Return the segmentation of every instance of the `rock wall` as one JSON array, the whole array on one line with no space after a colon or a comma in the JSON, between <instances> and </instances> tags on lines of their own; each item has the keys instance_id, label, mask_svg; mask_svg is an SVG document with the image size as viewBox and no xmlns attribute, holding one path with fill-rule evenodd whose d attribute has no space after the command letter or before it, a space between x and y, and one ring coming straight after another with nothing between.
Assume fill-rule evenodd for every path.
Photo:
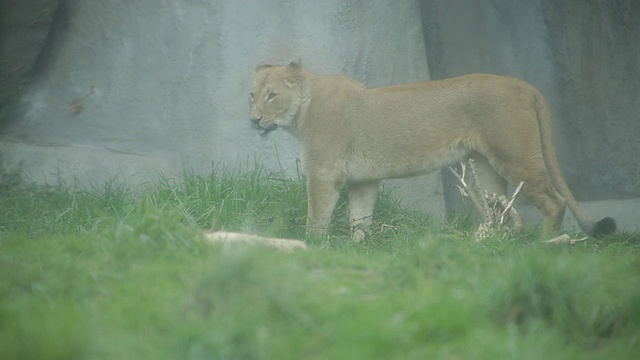
<instances>
[{"instance_id":1,"label":"rock wall","mask_svg":"<svg viewBox=\"0 0 640 360\"><path fill-rule=\"evenodd\" d=\"M581 200L629 199L624 201L595 202L587 205L594 217L612 215L627 229L638 229L637 220L640 216L640 159L637 155L640 151L640 66L640 2L632 0L603 1L599 0L577 0L557 2L552 0L520 1L479 1L467 0L451 2L424 0L421 4L425 41L431 77L435 79L476 72L490 72L523 78L539 88L547 98L554 114L556 142L563 172L576 197ZM461 209L459 193L448 190L455 181L447 172L443 173L448 210Z\"/></svg>"},{"instance_id":2,"label":"rock wall","mask_svg":"<svg viewBox=\"0 0 640 360\"><path fill-rule=\"evenodd\" d=\"M248 122L248 95L255 66L262 62L286 64L300 57L308 71L326 74L347 74L370 86L425 80L429 78L418 2L413 0L367 2L356 0L303 1L295 2L282 0L212 1L175 0L101 1L61 0L62 11L58 12L37 73L17 108L12 111L0 137L8 147L4 151L8 166L19 164L29 180L40 182L75 181L98 183L114 177L133 184L157 179L158 171L170 176L181 172L184 167L197 172L210 172L212 162L252 162L255 156L275 172L284 168L291 174L296 172L297 142L284 132L273 133L266 140L259 138ZM433 175L430 181L424 178L393 182L393 186L418 187L416 191L408 190L411 199L441 210L443 200L426 201L426 196L435 192L441 195L441 188Z\"/></svg>"},{"instance_id":3,"label":"rock wall","mask_svg":"<svg viewBox=\"0 0 640 360\"><path fill-rule=\"evenodd\" d=\"M49 35L54 16L59 4L57 0L42 2L19 0L0 0L0 125L5 122L8 112L28 87L32 78L34 69L37 65L40 55Z\"/></svg>"},{"instance_id":4,"label":"rock wall","mask_svg":"<svg viewBox=\"0 0 640 360\"><path fill-rule=\"evenodd\" d=\"M575 0L560 2L545 0L542 4L545 22L548 26L548 39L558 99L556 109L560 129L564 137L563 157L567 177L577 195L587 199L622 199L640 196L640 115L640 2L632 0L602 1L583 1Z\"/></svg>"}]
</instances>

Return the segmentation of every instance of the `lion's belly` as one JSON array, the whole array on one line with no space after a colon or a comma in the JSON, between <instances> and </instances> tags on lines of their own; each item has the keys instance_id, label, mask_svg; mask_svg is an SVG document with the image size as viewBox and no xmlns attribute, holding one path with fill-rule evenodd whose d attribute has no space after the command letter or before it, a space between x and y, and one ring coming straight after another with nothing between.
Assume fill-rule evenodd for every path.
<instances>
[{"instance_id":1,"label":"lion's belly","mask_svg":"<svg viewBox=\"0 0 640 360\"><path fill-rule=\"evenodd\" d=\"M424 153L412 155L404 154L401 152L395 152L391 154L381 153L376 153L353 155L349 157L346 163L347 179L354 182L396 178L402 178L426 174L440 168L445 165L458 161L468 152L468 149L461 147L443 148L434 150L429 153Z\"/></svg>"}]
</instances>

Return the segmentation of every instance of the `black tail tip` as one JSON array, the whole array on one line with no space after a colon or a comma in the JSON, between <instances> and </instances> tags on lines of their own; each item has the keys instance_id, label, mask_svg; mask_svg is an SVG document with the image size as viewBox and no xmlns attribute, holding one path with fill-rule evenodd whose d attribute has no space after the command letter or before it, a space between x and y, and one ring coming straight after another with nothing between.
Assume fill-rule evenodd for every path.
<instances>
[{"instance_id":1,"label":"black tail tip","mask_svg":"<svg viewBox=\"0 0 640 360\"><path fill-rule=\"evenodd\" d=\"M595 237L609 235L615 232L617 227L616 223L614 219L610 217L606 217L596 223L591 232L591 235Z\"/></svg>"}]
</instances>

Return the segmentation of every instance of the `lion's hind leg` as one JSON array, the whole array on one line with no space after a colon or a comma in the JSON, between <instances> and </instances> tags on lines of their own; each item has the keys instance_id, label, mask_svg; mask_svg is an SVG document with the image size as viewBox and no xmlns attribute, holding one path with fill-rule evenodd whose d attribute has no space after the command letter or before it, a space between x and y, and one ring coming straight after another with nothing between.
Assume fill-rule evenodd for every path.
<instances>
[{"instance_id":1,"label":"lion's hind leg","mask_svg":"<svg viewBox=\"0 0 640 360\"><path fill-rule=\"evenodd\" d=\"M493 161L494 168L513 185L523 182L522 193L541 213L543 218L543 236L547 237L555 234L560 230L566 207L566 200L557 192L552 183L541 155L539 156L533 156L515 159L511 158L509 162L499 162Z\"/></svg>"},{"instance_id":2,"label":"lion's hind leg","mask_svg":"<svg viewBox=\"0 0 640 360\"><path fill-rule=\"evenodd\" d=\"M556 235L560 231L566 208L566 201L552 186L547 178L543 185L539 182L537 185L534 183L527 186L526 179L523 188L523 195L538 208L543 217L543 236L546 238Z\"/></svg>"}]
</instances>

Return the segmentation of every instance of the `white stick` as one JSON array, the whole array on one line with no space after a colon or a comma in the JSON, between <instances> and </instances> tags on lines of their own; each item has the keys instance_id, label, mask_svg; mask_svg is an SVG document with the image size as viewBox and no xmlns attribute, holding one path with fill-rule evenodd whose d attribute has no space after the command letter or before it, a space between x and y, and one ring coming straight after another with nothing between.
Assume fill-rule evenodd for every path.
<instances>
[{"instance_id":1,"label":"white stick","mask_svg":"<svg viewBox=\"0 0 640 360\"><path fill-rule=\"evenodd\" d=\"M213 231L211 232L205 232L204 234L207 240L212 243L229 244L233 243L237 244L258 245L262 245L274 248L282 251L289 252L306 249L307 247L306 243L300 240L295 239L273 238L241 233L222 231Z\"/></svg>"}]
</instances>

